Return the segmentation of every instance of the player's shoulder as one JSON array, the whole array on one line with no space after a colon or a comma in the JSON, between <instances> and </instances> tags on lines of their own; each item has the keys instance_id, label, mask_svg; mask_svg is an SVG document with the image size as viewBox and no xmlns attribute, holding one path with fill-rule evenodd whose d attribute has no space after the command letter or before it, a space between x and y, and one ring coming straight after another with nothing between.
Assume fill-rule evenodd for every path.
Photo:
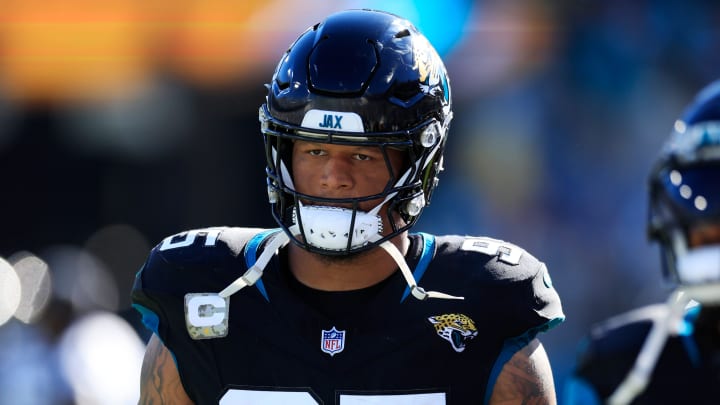
<instances>
[{"instance_id":1,"label":"player's shoulder","mask_svg":"<svg viewBox=\"0 0 720 405\"><path fill-rule=\"evenodd\" d=\"M152 253L160 255L166 260L170 261L179 260L183 261L206 257L239 256L248 241L256 235L261 234L270 230L259 228L229 227L208 227L182 231L168 236L153 248Z\"/></svg>"},{"instance_id":2,"label":"player's shoulder","mask_svg":"<svg viewBox=\"0 0 720 405\"><path fill-rule=\"evenodd\" d=\"M488 280L503 281L508 282L529 279L536 277L540 271L544 269L545 265L533 255L523 248L516 244L499 239L485 236L478 236L445 235L436 237L436 259L471 272L477 277L482 277Z\"/></svg>"},{"instance_id":3,"label":"player's shoulder","mask_svg":"<svg viewBox=\"0 0 720 405\"><path fill-rule=\"evenodd\" d=\"M142 291L164 292L178 294L199 289L210 291L220 290L247 268L247 264L245 252L246 246L262 242L264 236L279 231L272 229L229 227L210 227L183 231L166 237L151 250L145 262L136 276L133 290L135 295L140 296Z\"/></svg>"},{"instance_id":4,"label":"player's shoulder","mask_svg":"<svg viewBox=\"0 0 720 405\"><path fill-rule=\"evenodd\" d=\"M516 244L490 237L474 236L444 235L435 237L435 252L426 286L431 285L431 281L437 283L439 291L450 291L466 298L466 303L480 316L486 316L492 319L494 333L498 336L514 336L527 343L540 332L548 330L559 324L565 319L560 298L552 283L545 264Z\"/></svg>"},{"instance_id":5,"label":"player's shoulder","mask_svg":"<svg viewBox=\"0 0 720 405\"><path fill-rule=\"evenodd\" d=\"M225 263L234 262L243 257L243 252L248 242L256 236L273 232L274 230L259 228L235 227L207 227L187 230L167 236L151 250L145 268L168 267L179 269L191 269L197 267L207 268L221 266Z\"/></svg>"}]
</instances>

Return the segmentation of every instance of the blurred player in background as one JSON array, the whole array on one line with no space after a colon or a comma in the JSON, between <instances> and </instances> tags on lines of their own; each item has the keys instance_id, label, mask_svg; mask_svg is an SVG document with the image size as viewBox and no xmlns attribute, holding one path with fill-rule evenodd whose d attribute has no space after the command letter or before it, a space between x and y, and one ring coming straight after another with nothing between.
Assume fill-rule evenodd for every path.
<instances>
[{"instance_id":1,"label":"blurred player in background","mask_svg":"<svg viewBox=\"0 0 720 405\"><path fill-rule=\"evenodd\" d=\"M426 38L408 20L380 11L351 10L337 13L302 33L280 60L259 113L267 161L267 193L278 229L258 229L221 227L192 230L165 238L151 253L136 279L132 300L153 333L143 364L140 403L303 404L552 404L556 402L551 366L537 335L564 320L560 301L544 264L518 246L488 237L440 236L410 232L436 188L452 113L450 86L443 62ZM249 198L258 198L257 191L250 191Z\"/></svg>"},{"instance_id":2,"label":"blurred player in background","mask_svg":"<svg viewBox=\"0 0 720 405\"><path fill-rule=\"evenodd\" d=\"M683 116L675 122L674 130L650 174L648 231L650 239L659 242L664 275L676 287L666 304L653 305L628 312L597 325L584 343L573 378L568 385L568 404L588 405L597 404L717 404L720 400L720 80L705 87L687 108Z\"/></svg>"}]
</instances>

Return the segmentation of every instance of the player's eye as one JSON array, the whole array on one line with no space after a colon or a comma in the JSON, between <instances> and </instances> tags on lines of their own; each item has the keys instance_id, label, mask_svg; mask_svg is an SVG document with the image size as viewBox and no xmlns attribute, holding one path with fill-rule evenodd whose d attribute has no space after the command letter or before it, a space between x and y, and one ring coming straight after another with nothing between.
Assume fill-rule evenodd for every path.
<instances>
[{"instance_id":1,"label":"player's eye","mask_svg":"<svg viewBox=\"0 0 720 405\"><path fill-rule=\"evenodd\" d=\"M326 154L326 153L324 150L320 149L311 149L306 152L312 156L322 156Z\"/></svg>"},{"instance_id":2,"label":"player's eye","mask_svg":"<svg viewBox=\"0 0 720 405\"><path fill-rule=\"evenodd\" d=\"M364 154L363 154L357 153L359 154L355 154L354 157L357 160L364 161L371 160L372 158L371 156Z\"/></svg>"}]
</instances>

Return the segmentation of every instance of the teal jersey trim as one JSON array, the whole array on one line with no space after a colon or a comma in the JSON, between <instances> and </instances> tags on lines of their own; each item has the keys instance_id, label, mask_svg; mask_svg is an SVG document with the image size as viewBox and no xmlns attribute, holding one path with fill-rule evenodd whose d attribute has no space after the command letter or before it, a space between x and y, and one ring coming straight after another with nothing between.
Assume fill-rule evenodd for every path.
<instances>
[{"instance_id":1,"label":"teal jersey trim","mask_svg":"<svg viewBox=\"0 0 720 405\"><path fill-rule=\"evenodd\" d=\"M163 344L164 346L164 342L158 331L159 323L159 317L155 312L148 308L140 304L135 304L135 303L131 305L135 309L141 314L142 318L142 322L145 326L147 328L152 331ZM175 364L176 368L179 369L176 357L173 351L166 347L166 348L171 355Z\"/></svg>"},{"instance_id":2,"label":"teal jersey trim","mask_svg":"<svg viewBox=\"0 0 720 405\"><path fill-rule=\"evenodd\" d=\"M248 269L256 263L258 250L261 244L267 240L271 236L281 231L278 227L275 229L270 229L259 233L252 237L245 247L244 253L246 264ZM269 302L269 297L263 284L262 279L258 279L254 285L258 289L265 299Z\"/></svg>"},{"instance_id":3,"label":"teal jersey trim","mask_svg":"<svg viewBox=\"0 0 720 405\"><path fill-rule=\"evenodd\" d=\"M434 256L435 246L435 236L427 233L421 232L417 234L423 238L423 249L418 264L413 272L413 276L417 284L419 284L420 280ZM410 287L408 286L405 290L400 302L403 302L407 298L410 293Z\"/></svg>"},{"instance_id":4,"label":"teal jersey trim","mask_svg":"<svg viewBox=\"0 0 720 405\"><path fill-rule=\"evenodd\" d=\"M159 325L159 318L157 314L153 311L146 307L140 304L134 303L131 306L135 309L141 314L142 320L143 325L159 337L158 329Z\"/></svg>"}]
</instances>

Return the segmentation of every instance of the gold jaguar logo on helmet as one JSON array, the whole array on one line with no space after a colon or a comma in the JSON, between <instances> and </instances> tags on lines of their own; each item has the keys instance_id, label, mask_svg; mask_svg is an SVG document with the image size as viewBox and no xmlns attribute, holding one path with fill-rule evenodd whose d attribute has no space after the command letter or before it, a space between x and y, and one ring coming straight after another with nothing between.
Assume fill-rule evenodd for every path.
<instances>
[{"instance_id":1,"label":"gold jaguar logo on helmet","mask_svg":"<svg viewBox=\"0 0 720 405\"><path fill-rule=\"evenodd\" d=\"M441 64L439 56L427 39L423 37L424 38L416 38L413 44L414 64L413 68L418 70L419 74L419 81L428 87L428 89L432 89L440 83L440 77L443 72L441 70Z\"/></svg>"},{"instance_id":2,"label":"gold jaguar logo on helmet","mask_svg":"<svg viewBox=\"0 0 720 405\"><path fill-rule=\"evenodd\" d=\"M429 322L434 325L436 331L439 336L448 341L456 352L460 352L465 351L466 343L476 337L478 333L477 329L473 320L463 314L444 314L442 315L432 316L428 318Z\"/></svg>"}]
</instances>

